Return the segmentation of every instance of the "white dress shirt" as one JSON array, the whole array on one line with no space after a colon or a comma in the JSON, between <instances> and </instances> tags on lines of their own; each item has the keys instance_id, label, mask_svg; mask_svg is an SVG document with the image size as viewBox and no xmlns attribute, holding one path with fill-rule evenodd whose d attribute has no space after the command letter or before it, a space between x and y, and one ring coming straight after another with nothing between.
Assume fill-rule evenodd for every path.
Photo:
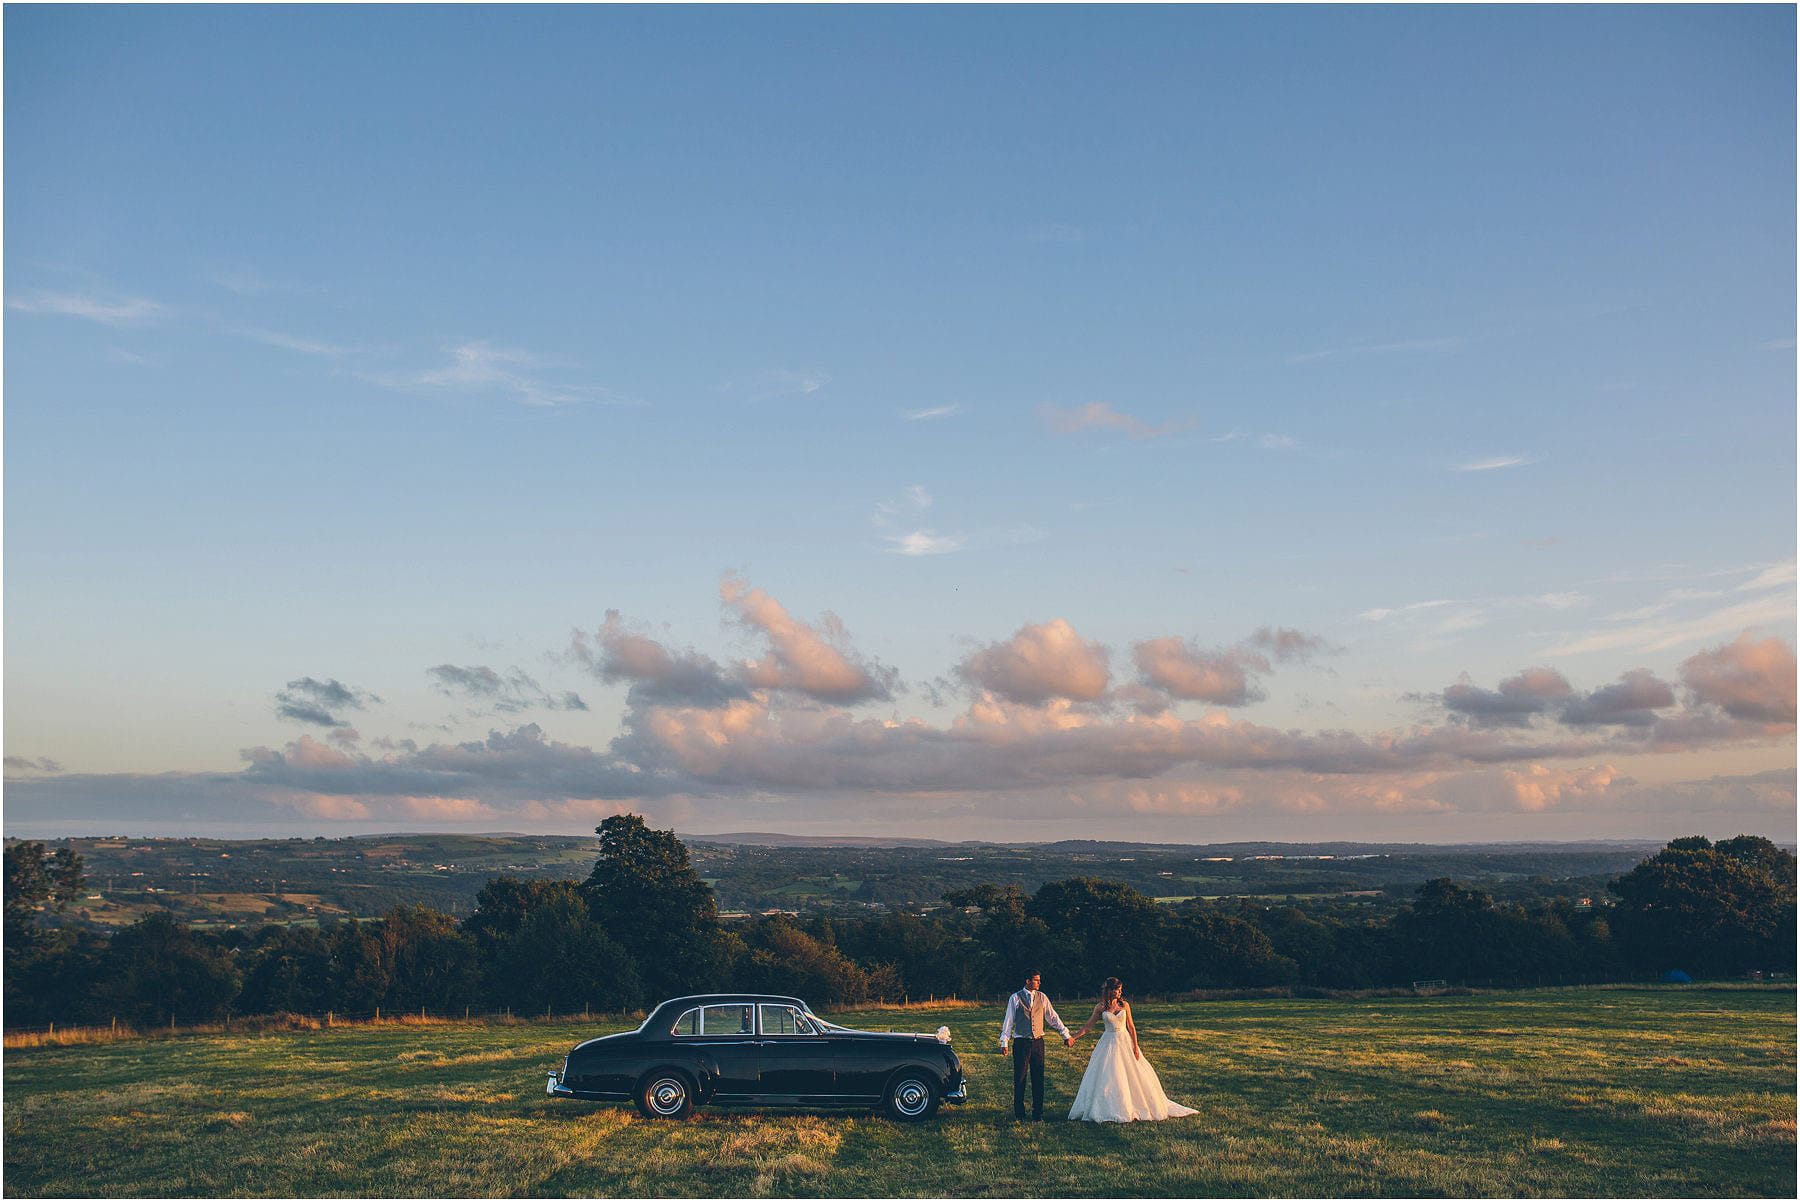
<instances>
[{"instance_id":1,"label":"white dress shirt","mask_svg":"<svg viewBox=\"0 0 1800 1202\"><path fill-rule=\"evenodd\" d=\"M1070 1037L1070 1033L1047 998L1038 991L1022 989L1011 996L1005 1013L1000 1041L1003 1050L1012 1041L1016 1016L1023 1016L1025 1032L1029 1033L1031 1025L1029 1016L1039 997L1044 997L1044 1012L1045 1026L1059 1031L1065 1039Z\"/></svg>"}]
</instances>

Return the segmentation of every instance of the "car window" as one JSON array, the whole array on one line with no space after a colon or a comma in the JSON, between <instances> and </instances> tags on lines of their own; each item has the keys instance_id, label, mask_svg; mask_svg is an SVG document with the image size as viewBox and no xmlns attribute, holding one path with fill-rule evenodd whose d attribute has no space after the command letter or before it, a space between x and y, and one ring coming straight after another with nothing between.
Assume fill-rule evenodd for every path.
<instances>
[{"instance_id":1,"label":"car window","mask_svg":"<svg viewBox=\"0 0 1800 1202\"><path fill-rule=\"evenodd\" d=\"M670 1033L677 1036L691 1036L700 1034L699 1021L699 1010L691 1009L684 1012L675 1022Z\"/></svg>"},{"instance_id":2,"label":"car window","mask_svg":"<svg viewBox=\"0 0 1800 1202\"><path fill-rule=\"evenodd\" d=\"M764 1005L760 1007L762 1030L763 1035L798 1035L815 1033L812 1024L794 1008L780 1005Z\"/></svg>"},{"instance_id":3,"label":"car window","mask_svg":"<svg viewBox=\"0 0 1800 1202\"><path fill-rule=\"evenodd\" d=\"M702 1007L702 1032L706 1035L754 1035L753 1019L755 1007L747 1005L712 1006Z\"/></svg>"}]
</instances>

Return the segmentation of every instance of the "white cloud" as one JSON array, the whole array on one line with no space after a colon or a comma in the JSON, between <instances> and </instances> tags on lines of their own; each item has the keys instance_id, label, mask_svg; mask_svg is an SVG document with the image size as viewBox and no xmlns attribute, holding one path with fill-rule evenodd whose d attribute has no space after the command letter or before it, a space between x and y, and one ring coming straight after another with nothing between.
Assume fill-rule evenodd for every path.
<instances>
[{"instance_id":1,"label":"white cloud","mask_svg":"<svg viewBox=\"0 0 1800 1202\"><path fill-rule=\"evenodd\" d=\"M1172 419L1159 425L1153 425L1135 416L1121 412L1106 402L1091 402L1078 408L1066 409L1049 403L1038 406L1038 417L1056 433L1069 434L1091 430L1118 431L1133 439L1154 439L1192 428L1195 424L1193 419Z\"/></svg>"},{"instance_id":2,"label":"white cloud","mask_svg":"<svg viewBox=\"0 0 1800 1202\"><path fill-rule=\"evenodd\" d=\"M1357 616L1364 620L1379 622L1396 615L1442 607L1462 603L1457 601L1445 599L1432 600L1412 603L1394 607L1369 609Z\"/></svg>"},{"instance_id":3,"label":"white cloud","mask_svg":"<svg viewBox=\"0 0 1800 1202\"><path fill-rule=\"evenodd\" d=\"M1769 625L1781 625L1791 629L1794 623L1794 604L1792 596L1765 598L1744 602L1681 621L1650 620L1569 640L1546 649L1543 655L1573 655L1612 650L1660 651L1684 644Z\"/></svg>"},{"instance_id":4,"label":"white cloud","mask_svg":"<svg viewBox=\"0 0 1800 1202\"><path fill-rule=\"evenodd\" d=\"M105 297L68 293L39 292L8 297L6 307L20 312L74 317L111 326L124 326L140 324L157 319L165 314L165 307L157 302L142 298L120 297Z\"/></svg>"},{"instance_id":5,"label":"white cloud","mask_svg":"<svg viewBox=\"0 0 1800 1202\"><path fill-rule=\"evenodd\" d=\"M1461 472L1485 472L1535 464L1544 461L1542 456L1531 458L1519 456L1498 456L1457 464L1454 470Z\"/></svg>"},{"instance_id":6,"label":"white cloud","mask_svg":"<svg viewBox=\"0 0 1800 1202\"><path fill-rule=\"evenodd\" d=\"M326 358L337 358L350 353L350 348L336 344L259 328L244 328L231 331L243 338L277 348L315 357Z\"/></svg>"},{"instance_id":7,"label":"white cloud","mask_svg":"<svg viewBox=\"0 0 1800 1202\"><path fill-rule=\"evenodd\" d=\"M750 401L761 401L784 396L809 396L818 392L831 382L832 377L828 372L816 368L786 369L763 373L746 382ZM738 385L726 385L730 390Z\"/></svg>"},{"instance_id":8,"label":"white cloud","mask_svg":"<svg viewBox=\"0 0 1800 1202\"><path fill-rule=\"evenodd\" d=\"M941 536L932 531L922 529L891 537L894 553L906 556L925 556L951 553L963 549L967 542L966 535L951 535Z\"/></svg>"},{"instance_id":9,"label":"white cloud","mask_svg":"<svg viewBox=\"0 0 1800 1202\"><path fill-rule=\"evenodd\" d=\"M905 524L914 522L935 503L932 494L920 484L912 484L895 500L878 502L873 520L876 527L886 532L882 535L891 553L911 557L939 555L956 552L968 545L969 536L962 533L940 534L932 529L915 527L908 529Z\"/></svg>"},{"instance_id":10,"label":"white cloud","mask_svg":"<svg viewBox=\"0 0 1800 1202\"><path fill-rule=\"evenodd\" d=\"M1360 344L1290 355L1288 359L1290 365L1349 355L1380 354L1415 352L1435 352L1440 353L1458 350L1467 344L1467 339L1459 337L1408 340L1371 344Z\"/></svg>"},{"instance_id":11,"label":"white cloud","mask_svg":"<svg viewBox=\"0 0 1800 1202\"><path fill-rule=\"evenodd\" d=\"M1796 582L1796 562L1788 561L1765 569L1752 579L1738 586L1736 591L1745 592L1793 586Z\"/></svg>"},{"instance_id":12,"label":"white cloud","mask_svg":"<svg viewBox=\"0 0 1800 1202\"><path fill-rule=\"evenodd\" d=\"M568 368L566 363L544 359L527 351L495 345L482 339L455 344L448 348L449 361L437 367L398 377L366 377L376 383L391 387L438 389L471 392L490 392L504 395L521 404L538 407L556 407L581 403L635 404L604 388L565 383L555 378L555 373Z\"/></svg>"},{"instance_id":13,"label":"white cloud","mask_svg":"<svg viewBox=\"0 0 1800 1202\"><path fill-rule=\"evenodd\" d=\"M942 419L958 415L962 410L959 404L950 404L923 409L908 411L903 414L904 419L910 421L922 421Z\"/></svg>"},{"instance_id":14,"label":"white cloud","mask_svg":"<svg viewBox=\"0 0 1800 1202\"><path fill-rule=\"evenodd\" d=\"M1564 591L1566 592L1545 593L1532 598L1532 603L1541 607L1559 611L1579 607L1590 603L1592 599L1577 591Z\"/></svg>"}]
</instances>

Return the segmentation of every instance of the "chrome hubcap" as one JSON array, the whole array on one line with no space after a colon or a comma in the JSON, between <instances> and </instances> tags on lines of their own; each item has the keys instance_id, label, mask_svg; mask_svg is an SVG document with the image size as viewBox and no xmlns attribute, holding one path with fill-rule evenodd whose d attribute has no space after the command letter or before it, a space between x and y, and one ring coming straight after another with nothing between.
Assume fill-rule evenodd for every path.
<instances>
[{"instance_id":1,"label":"chrome hubcap","mask_svg":"<svg viewBox=\"0 0 1800 1202\"><path fill-rule=\"evenodd\" d=\"M929 1090L920 1081L908 1080L900 1084L896 1091L894 1098L896 1109L907 1116L921 1114L926 1108L930 1097Z\"/></svg>"},{"instance_id":2,"label":"chrome hubcap","mask_svg":"<svg viewBox=\"0 0 1800 1202\"><path fill-rule=\"evenodd\" d=\"M659 1115L670 1115L680 1111L685 1101L686 1091L683 1083L674 1079L660 1079L651 1086L648 1092L649 1107Z\"/></svg>"}]
</instances>

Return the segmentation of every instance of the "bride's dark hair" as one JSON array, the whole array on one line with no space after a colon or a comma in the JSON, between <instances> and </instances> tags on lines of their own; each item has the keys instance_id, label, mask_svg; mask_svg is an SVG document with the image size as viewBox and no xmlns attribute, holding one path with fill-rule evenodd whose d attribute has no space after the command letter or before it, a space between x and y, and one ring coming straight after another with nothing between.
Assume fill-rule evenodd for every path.
<instances>
[{"instance_id":1,"label":"bride's dark hair","mask_svg":"<svg viewBox=\"0 0 1800 1202\"><path fill-rule=\"evenodd\" d=\"M1115 988L1123 998L1123 983L1119 978L1110 976L1105 979L1102 985L1101 992L1102 999L1109 999Z\"/></svg>"}]
</instances>

